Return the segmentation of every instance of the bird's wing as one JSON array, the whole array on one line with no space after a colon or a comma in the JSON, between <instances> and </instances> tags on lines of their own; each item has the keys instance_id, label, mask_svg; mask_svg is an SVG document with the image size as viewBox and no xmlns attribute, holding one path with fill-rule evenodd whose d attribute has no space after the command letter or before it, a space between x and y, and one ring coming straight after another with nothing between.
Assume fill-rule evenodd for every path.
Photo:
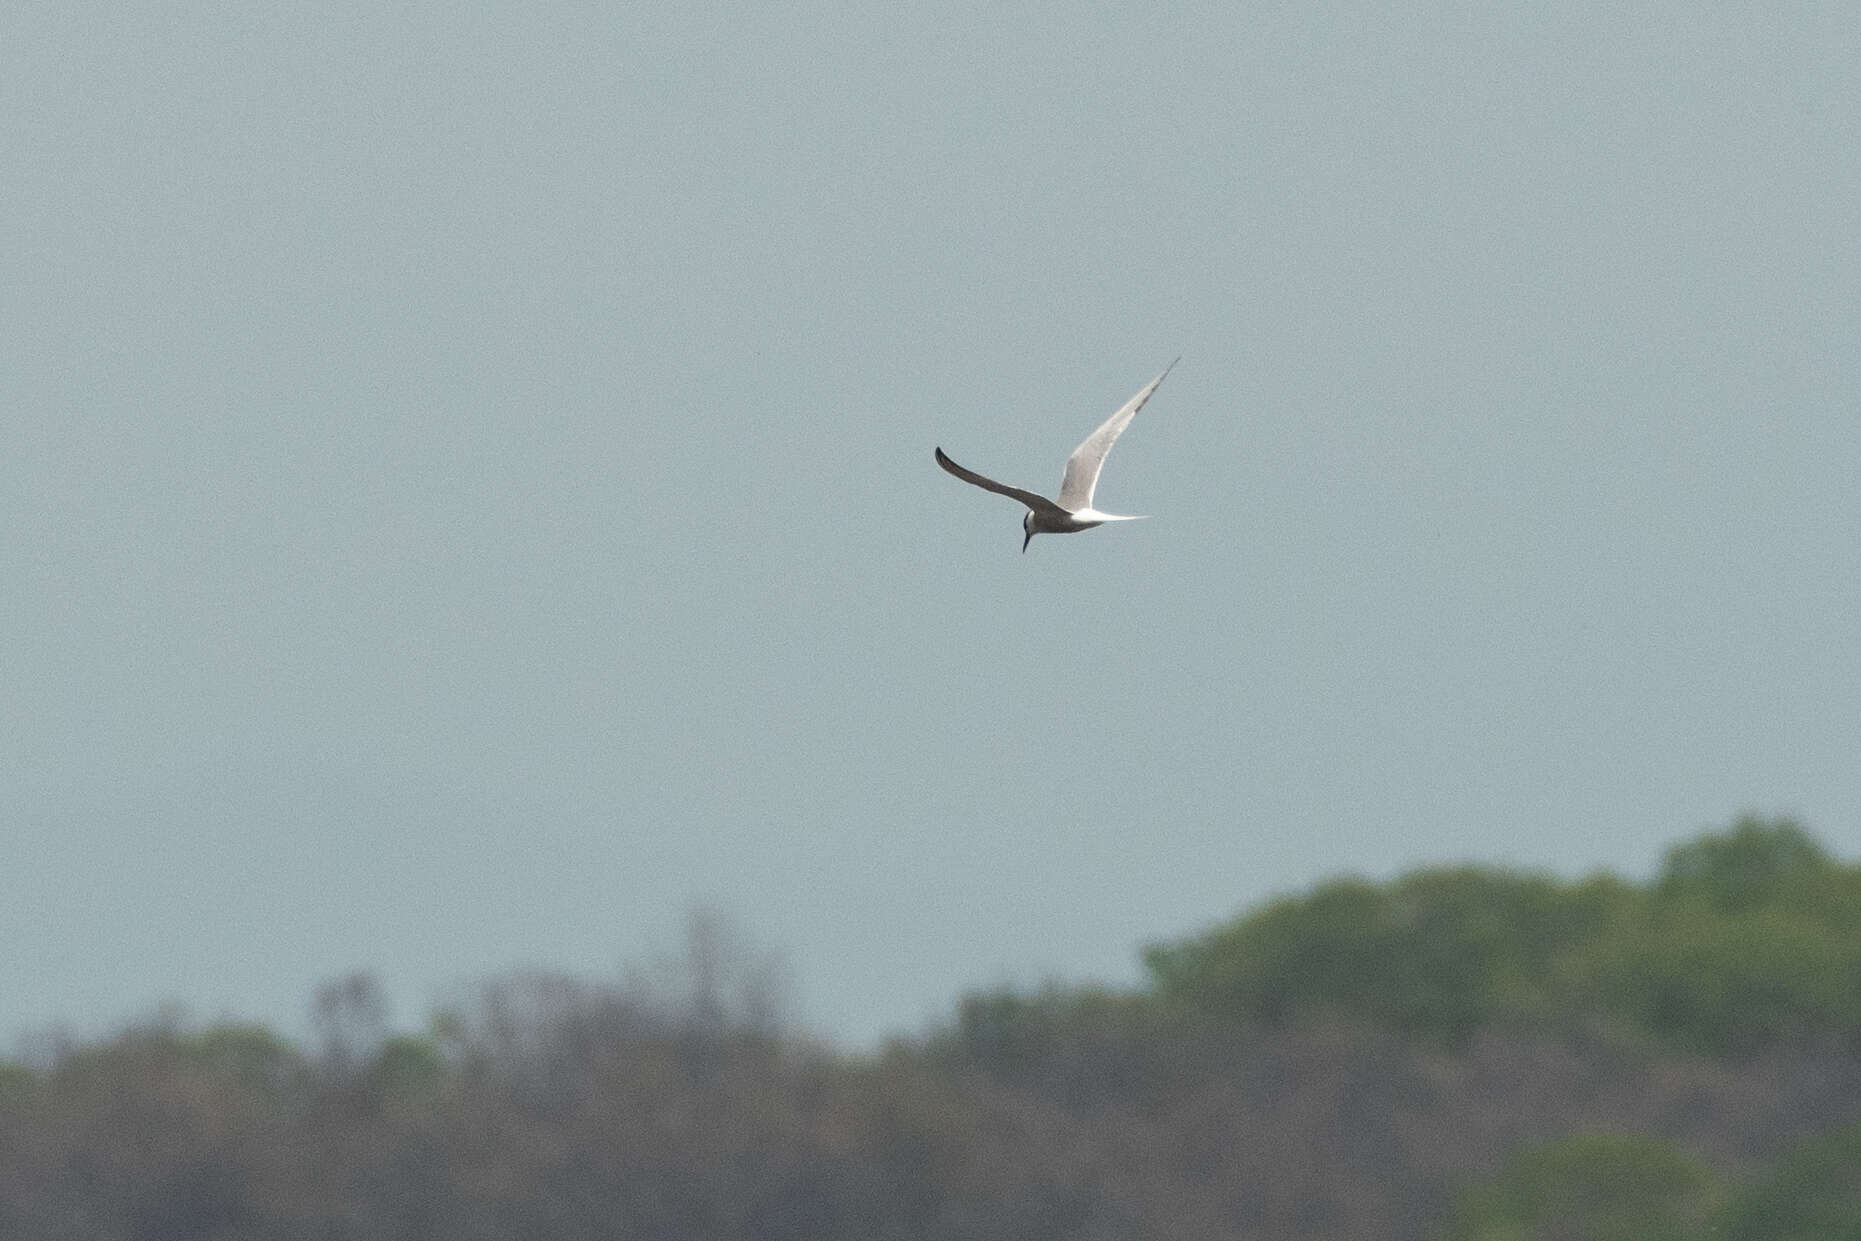
<instances>
[{"instance_id":1,"label":"bird's wing","mask_svg":"<svg viewBox=\"0 0 1861 1241\"><path fill-rule=\"evenodd\" d=\"M1015 499L1034 511L1064 516L1064 511L1050 500L1035 493L997 482L959 465L950 459L939 446L935 451L936 461L943 469L962 480L989 491Z\"/></svg>"},{"instance_id":2,"label":"bird's wing","mask_svg":"<svg viewBox=\"0 0 1861 1241\"><path fill-rule=\"evenodd\" d=\"M1178 358L1080 444L1067 461L1059 496L1059 506L1073 513L1091 508L1097 481L1105 459L1113 444L1174 366Z\"/></svg>"}]
</instances>

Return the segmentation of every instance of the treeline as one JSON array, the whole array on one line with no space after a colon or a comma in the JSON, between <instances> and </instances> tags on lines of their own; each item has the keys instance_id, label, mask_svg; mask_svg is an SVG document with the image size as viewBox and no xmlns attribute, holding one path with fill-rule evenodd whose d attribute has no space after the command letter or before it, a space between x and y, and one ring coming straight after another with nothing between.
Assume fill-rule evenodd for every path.
<instances>
[{"instance_id":1,"label":"treeline","mask_svg":"<svg viewBox=\"0 0 1861 1241\"><path fill-rule=\"evenodd\" d=\"M861 1057L816 1044L786 1028L780 966L710 918L695 919L682 956L612 984L533 974L494 981L435 1015L420 1034L393 1031L379 987L360 974L318 991L313 1038L300 1047L259 1026L159 1018L105 1039L54 1045L0 1066L0 1239L615 1239L1357 1238L1420 1241L1696 1237L1798 1241L1861 1234L1861 868L1833 859L1795 823L1750 819L1677 847L1652 881L1568 880L1484 868L1427 869L1384 883L1345 879L1265 905L1202 935L1147 950L1145 986L986 992L963 998L945 1026Z\"/></svg>"},{"instance_id":2,"label":"treeline","mask_svg":"<svg viewBox=\"0 0 1861 1241\"><path fill-rule=\"evenodd\" d=\"M1485 1029L1554 1027L1569 1033L1600 1027L1711 1055L1737 1057L1787 1042L1861 1041L1861 867L1839 863L1792 821L1745 818L1728 830L1674 847L1655 881L1640 885L1607 874L1576 881L1478 866L1424 869L1383 884L1347 877L1269 904L1200 936L1144 951L1151 986L1126 998L1152 1014L1276 1028L1336 1017L1450 1047ZM1059 992L1044 998L1099 1003L1096 994Z\"/></svg>"},{"instance_id":3,"label":"treeline","mask_svg":"<svg viewBox=\"0 0 1861 1241\"><path fill-rule=\"evenodd\" d=\"M1643 886L1605 875L1577 882L1480 867L1424 870L1386 884L1344 879L1277 902L1199 938L1146 952L1154 999L1206 1017L1277 1025L1336 1013L1410 1036L1454 1044L1482 1028L1602 1025L1716 1056L1744 1056L1784 1041L1861 1041L1861 867L1838 864L1795 823L1746 818L1727 831L1672 848L1658 880Z\"/></svg>"},{"instance_id":4,"label":"treeline","mask_svg":"<svg viewBox=\"0 0 1861 1241\"><path fill-rule=\"evenodd\" d=\"M1706 1237L1756 1241L1850 1241L1861 1234L1861 1127L1851 1125L1805 1142L1752 1184L1733 1182L1674 1142L1634 1134L1584 1134L1553 1141L1516 1155L1497 1176L1464 1192L1442 1234L1444 1241L1511 1241L1518 1238L1580 1238L1584 1241L1694 1241Z\"/></svg>"}]
</instances>

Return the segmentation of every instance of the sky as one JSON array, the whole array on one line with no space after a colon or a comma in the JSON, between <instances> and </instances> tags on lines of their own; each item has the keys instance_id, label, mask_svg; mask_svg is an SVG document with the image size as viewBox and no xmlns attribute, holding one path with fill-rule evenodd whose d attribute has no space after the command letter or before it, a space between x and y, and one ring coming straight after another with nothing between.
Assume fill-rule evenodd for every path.
<instances>
[{"instance_id":1,"label":"sky","mask_svg":"<svg viewBox=\"0 0 1861 1241\"><path fill-rule=\"evenodd\" d=\"M1668 845L1749 811L1797 815L1838 854L1861 856L1861 11L1851 4L940 5L921 11L819 5L58 2L9 5L0 28L0 790L7 814L0 879L0 1033L129 1021L161 1004L298 1025L320 980L372 968L409 1025L464 984L521 968L610 975L713 907L789 959L801 1021L849 1047L924 1028L973 987L1139 979L1138 952L1329 876L1456 862L1647 875ZM993 477L1052 494L1072 446L1179 354L1182 360L1110 455L1098 504L1153 519L1021 546L1020 508L939 472L932 446Z\"/></svg>"}]
</instances>

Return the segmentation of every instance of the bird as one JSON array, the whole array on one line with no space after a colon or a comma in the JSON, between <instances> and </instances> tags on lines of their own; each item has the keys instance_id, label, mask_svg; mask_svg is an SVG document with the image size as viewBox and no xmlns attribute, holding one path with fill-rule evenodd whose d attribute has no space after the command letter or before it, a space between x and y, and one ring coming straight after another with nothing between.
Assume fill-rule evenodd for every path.
<instances>
[{"instance_id":1,"label":"bird","mask_svg":"<svg viewBox=\"0 0 1861 1241\"><path fill-rule=\"evenodd\" d=\"M1144 519L1101 512L1093 507L1094 492L1106 457L1114 443L1180 359L1178 358L1078 445L1067 461L1057 502L1030 491L1000 483L955 463L938 445L934 451L936 463L952 475L975 486L1019 501L1029 510L1023 517L1023 554L1035 533L1074 533L1094 528L1105 523Z\"/></svg>"}]
</instances>

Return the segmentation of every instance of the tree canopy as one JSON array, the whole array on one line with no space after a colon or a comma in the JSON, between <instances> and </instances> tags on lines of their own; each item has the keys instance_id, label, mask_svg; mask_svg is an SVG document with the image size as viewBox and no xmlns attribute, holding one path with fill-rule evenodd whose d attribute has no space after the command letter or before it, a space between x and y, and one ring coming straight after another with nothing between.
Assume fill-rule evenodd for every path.
<instances>
[{"instance_id":1,"label":"tree canopy","mask_svg":"<svg viewBox=\"0 0 1861 1241\"><path fill-rule=\"evenodd\" d=\"M1384 883L1345 878L1329 882L1304 895L1281 898L1200 935L1145 950L1154 999L1212 1019L1277 1027L1327 1017L1341 1017L1452 1045L1483 1028L1555 1021L1631 1032L1709 1054L1743 1056L1783 1039L1861 1041L1861 867L1835 862L1796 822L1746 817L1728 829L1672 848L1660 875L1641 885L1605 875L1573 881L1486 867L1426 868Z\"/></svg>"},{"instance_id":2,"label":"tree canopy","mask_svg":"<svg viewBox=\"0 0 1861 1241\"><path fill-rule=\"evenodd\" d=\"M1834 858L1791 820L1749 818L1674 848L1644 882L1603 875L1575 880L1472 865L1423 869L1382 882L1341 877L1146 953L1142 985L1000 988L964 996L941 1027L867 1055L837 1051L786 1026L780 962L745 945L713 914L693 919L684 950L612 983L537 972L488 981L413 1030L394 1025L381 986L364 971L317 988L307 1046L245 1021L193 1025L173 1013L92 1041L55 1040L0 1067L0 1236L275 1241L445 1237L686 1241L1244 1236L1259 1241L1645 1241L1712 1235L1732 1241L1861 1241L1861 868Z\"/></svg>"}]
</instances>

